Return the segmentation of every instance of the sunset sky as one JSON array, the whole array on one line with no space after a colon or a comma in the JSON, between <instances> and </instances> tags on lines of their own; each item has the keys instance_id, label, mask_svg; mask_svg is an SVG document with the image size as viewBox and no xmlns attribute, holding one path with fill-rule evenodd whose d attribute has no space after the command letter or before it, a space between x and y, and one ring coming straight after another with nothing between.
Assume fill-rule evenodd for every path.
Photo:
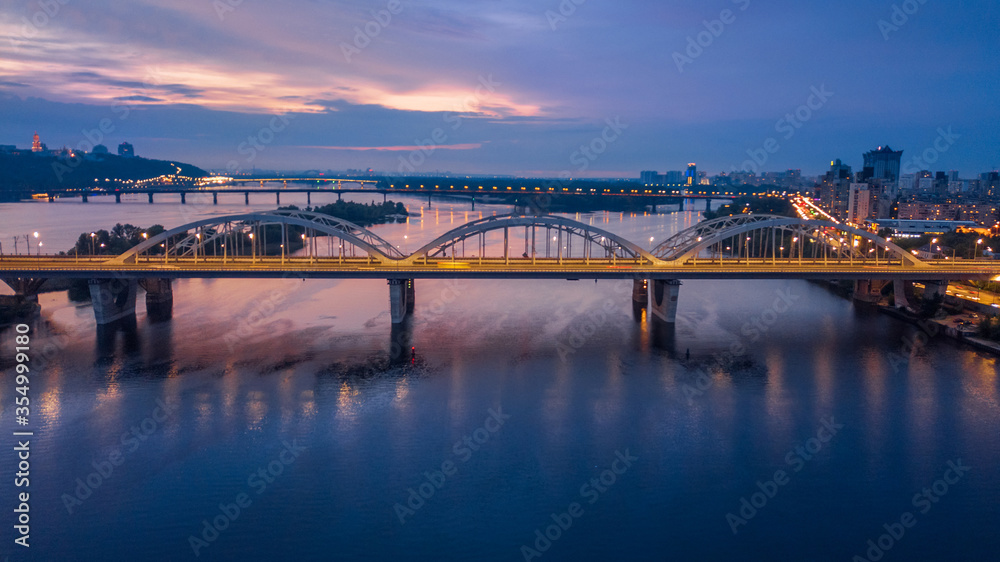
<instances>
[{"instance_id":1,"label":"sunset sky","mask_svg":"<svg viewBox=\"0 0 1000 562\"><path fill-rule=\"evenodd\" d=\"M957 139L928 167L972 176L1000 165L998 86L1000 82L1000 9L995 1L847 1L818 3L787 0L648 1L562 0L287 1L239 0L5 0L0 7L0 143L28 147L36 129L49 147L87 148L95 139L112 148L129 140L139 156L186 161L210 169L275 169L282 170L370 168L397 173L406 159L415 171L470 173L637 177L640 170L681 170L690 161L713 174L739 168L772 137L780 147L757 168L768 172L801 167L806 175L821 173L835 157L859 168L862 153L882 145L904 150L903 163L933 147L943 129Z\"/></svg>"}]
</instances>

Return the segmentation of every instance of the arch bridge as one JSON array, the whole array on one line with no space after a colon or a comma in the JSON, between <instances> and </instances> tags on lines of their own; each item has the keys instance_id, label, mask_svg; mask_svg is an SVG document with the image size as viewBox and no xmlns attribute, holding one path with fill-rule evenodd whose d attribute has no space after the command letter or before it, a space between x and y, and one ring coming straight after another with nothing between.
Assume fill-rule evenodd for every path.
<instances>
[{"instance_id":1,"label":"arch bridge","mask_svg":"<svg viewBox=\"0 0 1000 562\"><path fill-rule=\"evenodd\" d=\"M506 215L485 217L450 230L408 254L397 244L349 221L310 212L286 210L206 218L159 233L118 256L0 256L0 277L24 296L37 291L41 280L53 277L89 278L99 322L134 312L134 285L141 280L148 296L167 309L172 301L170 280L177 278L380 278L389 280L393 322L402 322L413 303L415 278L583 279L634 279L634 298L669 323L674 318L681 279L847 279L868 284L867 293L877 294L874 281L941 283L951 279L990 279L1000 275L1000 264L991 260L923 260L871 232L840 223L765 215L741 215L705 221L672 236L650 250L611 231L556 215ZM102 299L106 288L115 298Z\"/></svg>"}]
</instances>

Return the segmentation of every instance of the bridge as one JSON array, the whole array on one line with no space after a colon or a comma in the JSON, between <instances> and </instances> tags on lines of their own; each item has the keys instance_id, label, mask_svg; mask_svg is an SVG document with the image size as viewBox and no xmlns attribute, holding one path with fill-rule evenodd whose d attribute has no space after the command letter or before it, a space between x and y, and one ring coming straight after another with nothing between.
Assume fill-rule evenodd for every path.
<instances>
[{"instance_id":1,"label":"bridge","mask_svg":"<svg viewBox=\"0 0 1000 562\"><path fill-rule=\"evenodd\" d=\"M388 194L407 194L431 197L437 195L472 197L474 206L476 197L498 197L502 198L552 196L594 196L637 199L656 203L680 201L682 206L685 199L732 199L743 195L780 196L777 192L764 194L750 193L734 188L699 186L684 188L673 186L648 186L632 182L609 183L578 180L487 180L436 178L383 178L379 179L308 177L245 178L211 177L202 179L198 187L161 187L118 185L105 189L52 190L38 196L53 202L58 198L81 197L84 203L94 196L114 196L116 203L122 203L122 195L145 195L152 205L156 195L165 194L179 195L182 204L186 204L188 195L212 193L213 204L218 204L218 194L242 194L246 205L250 205L250 194L274 194L276 204L281 205L281 194L306 193L309 206L313 194L336 193L339 201L343 193L379 193L386 200ZM233 187L238 184L260 184L252 189ZM316 187L288 187L298 183L314 184ZM269 187L265 184L281 182L281 187Z\"/></svg>"},{"instance_id":2,"label":"bridge","mask_svg":"<svg viewBox=\"0 0 1000 562\"><path fill-rule=\"evenodd\" d=\"M598 227L555 215L500 215L472 221L447 232L408 254L368 229L334 217L302 211L273 211L208 218L170 229L117 256L64 255L0 256L0 277L20 295L30 298L47 278L88 278L99 325L133 314L138 284L146 290L147 309L168 317L172 302L171 280L179 278L315 278L387 279L390 287L390 307L394 324L403 322L413 306L415 280L441 278L501 279L633 279L633 301L666 323L674 322L681 280L706 279L822 279L855 281L855 297L863 301L877 298L888 283L893 283L897 307L907 306L906 285L919 282L943 295L949 280L988 280L1000 275L1000 262L989 260L923 260L871 232L839 223L776 216L745 214L702 222L661 242L651 250Z\"/></svg>"}]
</instances>

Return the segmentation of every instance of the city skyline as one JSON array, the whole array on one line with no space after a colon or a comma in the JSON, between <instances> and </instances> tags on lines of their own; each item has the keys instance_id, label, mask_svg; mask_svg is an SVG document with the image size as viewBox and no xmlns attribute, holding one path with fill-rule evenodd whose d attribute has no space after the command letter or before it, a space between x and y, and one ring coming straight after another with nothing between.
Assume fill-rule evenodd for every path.
<instances>
[{"instance_id":1,"label":"city skyline","mask_svg":"<svg viewBox=\"0 0 1000 562\"><path fill-rule=\"evenodd\" d=\"M942 130L959 139L926 168L957 171L972 178L999 165L998 143L989 124L999 115L988 94L1000 73L991 62L990 36L1000 16L992 3L941 4L881 5L848 1L836 10L787 2L765 4L740 0L709 6L693 2L615 6L592 2L508 3L501 7L441 0L416 6L407 2L368 2L350 6L301 3L273 7L221 0L188 6L105 2L88 4L17 2L0 14L0 40L6 55L0 63L0 143L24 145L26 136L37 129L50 147L133 142L143 155L185 161L209 169L375 169L413 173L498 174L527 176L634 177L642 170L680 170L690 161L712 174L755 167L757 172L802 169L805 175L820 175L836 157L860 169L861 154L886 144L904 152L903 163L933 148Z\"/></svg>"}]
</instances>

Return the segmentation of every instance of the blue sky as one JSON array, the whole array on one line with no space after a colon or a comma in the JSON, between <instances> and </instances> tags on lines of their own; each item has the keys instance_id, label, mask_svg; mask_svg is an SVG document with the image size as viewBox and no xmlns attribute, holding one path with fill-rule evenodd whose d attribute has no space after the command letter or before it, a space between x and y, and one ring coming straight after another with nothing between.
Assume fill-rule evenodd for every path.
<instances>
[{"instance_id":1,"label":"blue sky","mask_svg":"<svg viewBox=\"0 0 1000 562\"><path fill-rule=\"evenodd\" d=\"M652 1L566 0L287 1L237 0L132 1L8 0L0 8L0 144L28 145L35 130L50 147L132 142L140 156L182 160L211 169L328 169L369 168L396 171L635 177L641 169L680 170L692 161L711 174L748 166L767 171L800 168L807 174L821 173L835 157L859 168L863 152L886 144L904 151L904 161L932 147L943 128L958 138L931 168L971 175L1000 166L997 90L1000 83L1000 10L993 1L847 1L817 3L782 0ZM814 87L832 94L812 99Z\"/></svg>"}]
</instances>

